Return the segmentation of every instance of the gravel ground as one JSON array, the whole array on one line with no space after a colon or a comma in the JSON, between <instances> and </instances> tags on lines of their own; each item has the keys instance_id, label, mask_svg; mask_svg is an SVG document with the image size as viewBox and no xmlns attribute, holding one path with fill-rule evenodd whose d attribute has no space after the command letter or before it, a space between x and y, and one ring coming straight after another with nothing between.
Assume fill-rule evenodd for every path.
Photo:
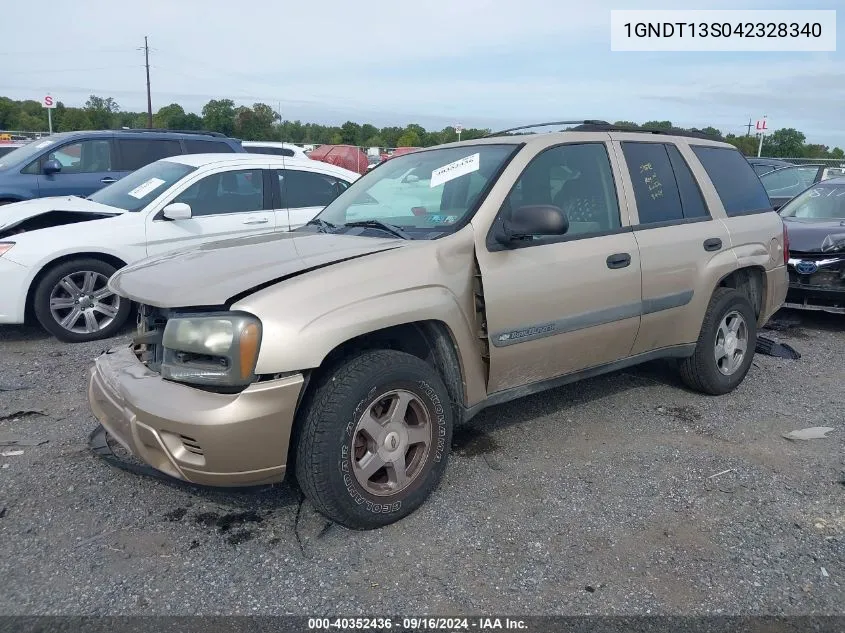
<instances>
[{"instance_id":1,"label":"gravel ground","mask_svg":"<svg viewBox=\"0 0 845 633\"><path fill-rule=\"evenodd\" d=\"M116 470L88 452L87 435L95 427L85 397L85 372L97 354L116 341L68 346L26 326L0 328L0 440L49 440L43 445L22 447L24 453L0 458L0 614L392 614L524 613L543 614L762 614L845 614L845 354L845 317L801 313L799 326L763 333L791 344L804 355L798 362L757 355L749 377L734 394L713 399L681 389L669 363L654 363L489 409L456 432L452 458L441 487L420 511L398 524L368 533L349 532L319 517L291 483L254 492L196 491ZM818 425L836 427L827 438L794 443L781 438L788 431Z\"/></svg>"}]
</instances>

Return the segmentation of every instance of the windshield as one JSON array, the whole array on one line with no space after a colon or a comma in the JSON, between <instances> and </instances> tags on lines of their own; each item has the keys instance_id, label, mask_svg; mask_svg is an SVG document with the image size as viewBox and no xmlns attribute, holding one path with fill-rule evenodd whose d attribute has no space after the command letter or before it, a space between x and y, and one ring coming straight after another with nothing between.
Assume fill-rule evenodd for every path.
<instances>
[{"instance_id":1,"label":"windshield","mask_svg":"<svg viewBox=\"0 0 845 633\"><path fill-rule=\"evenodd\" d=\"M433 239L451 231L466 217L473 213L503 165L519 146L512 144L480 145L438 149L406 154L389 160L361 178L320 213L316 218L341 230L343 224L378 221L397 226L414 239Z\"/></svg>"},{"instance_id":2,"label":"windshield","mask_svg":"<svg viewBox=\"0 0 845 633\"><path fill-rule=\"evenodd\" d=\"M156 162L149 164L91 195L89 199L96 202L132 212L138 211L171 186L197 168L177 162L161 160Z\"/></svg>"},{"instance_id":3,"label":"windshield","mask_svg":"<svg viewBox=\"0 0 845 633\"><path fill-rule=\"evenodd\" d=\"M820 184L804 192L791 201L781 209L780 213L782 217L813 220L845 220L845 183L841 184Z\"/></svg>"},{"instance_id":4,"label":"windshield","mask_svg":"<svg viewBox=\"0 0 845 633\"><path fill-rule=\"evenodd\" d=\"M778 169L762 175L760 179L770 197L790 197L796 195L811 185L815 181L819 171L818 166L803 166L799 167L789 167Z\"/></svg>"},{"instance_id":5,"label":"windshield","mask_svg":"<svg viewBox=\"0 0 845 633\"><path fill-rule=\"evenodd\" d=\"M64 135L55 135L49 138L37 139L13 150L0 158L0 169L7 168L11 166L29 162L35 157L39 155L50 146L62 141L66 138Z\"/></svg>"}]
</instances>

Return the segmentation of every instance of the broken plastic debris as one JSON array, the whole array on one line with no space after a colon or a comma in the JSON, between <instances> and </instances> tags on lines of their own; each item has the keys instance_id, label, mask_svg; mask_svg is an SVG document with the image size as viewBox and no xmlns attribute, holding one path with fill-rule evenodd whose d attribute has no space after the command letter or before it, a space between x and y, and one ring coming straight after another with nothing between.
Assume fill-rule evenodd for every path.
<instances>
[{"instance_id":1,"label":"broken plastic debris","mask_svg":"<svg viewBox=\"0 0 845 633\"><path fill-rule=\"evenodd\" d=\"M790 346L784 343L779 343L766 337L758 336L756 344L755 352L761 354L794 360L800 359L802 355Z\"/></svg>"},{"instance_id":2,"label":"broken plastic debris","mask_svg":"<svg viewBox=\"0 0 845 633\"><path fill-rule=\"evenodd\" d=\"M6 457L22 455L24 452L23 450L15 449L8 449L3 451L0 454L4 457Z\"/></svg>"},{"instance_id":3,"label":"broken plastic debris","mask_svg":"<svg viewBox=\"0 0 845 633\"><path fill-rule=\"evenodd\" d=\"M39 446L45 444L49 442L49 440L0 440L0 446Z\"/></svg>"},{"instance_id":4,"label":"broken plastic debris","mask_svg":"<svg viewBox=\"0 0 845 633\"><path fill-rule=\"evenodd\" d=\"M830 577L829 576L829 574L825 567L821 567L821 575L826 578Z\"/></svg>"},{"instance_id":5,"label":"broken plastic debris","mask_svg":"<svg viewBox=\"0 0 845 633\"><path fill-rule=\"evenodd\" d=\"M810 427L805 429L795 430L783 435L784 439L795 440L825 439L828 433L835 429L832 427Z\"/></svg>"}]
</instances>

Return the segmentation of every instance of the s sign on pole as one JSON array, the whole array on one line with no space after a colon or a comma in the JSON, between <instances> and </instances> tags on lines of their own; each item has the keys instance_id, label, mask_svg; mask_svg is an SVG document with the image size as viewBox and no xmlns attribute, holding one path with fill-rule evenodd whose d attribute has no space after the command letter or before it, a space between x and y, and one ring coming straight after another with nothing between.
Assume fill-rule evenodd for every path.
<instances>
[{"instance_id":1,"label":"s sign on pole","mask_svg":"<svg viewBox=\"0 0 845 633\"><path fill-rule=\"evenodd\" d=\"M44 96L42 100L42 107L47 109L48 115L48 122L49 132L52 136L52 117L51 112L56 106L56 101L50 94Z\"/></svg>"},{"instance_id":2,"label":"s sign on pole","mask_svg":"<svg viewBox=\"0 0 845 633\"><path fill-rule=\"evenodd\" d=\"M767 118L765 114L761 120L757 120L756 125L756 130L759 135L759 139L758 152L757 157L761 157L762 146L763 142L763 138L766 132L768 132L767 123Z\"/></svg>"}]
</instances>

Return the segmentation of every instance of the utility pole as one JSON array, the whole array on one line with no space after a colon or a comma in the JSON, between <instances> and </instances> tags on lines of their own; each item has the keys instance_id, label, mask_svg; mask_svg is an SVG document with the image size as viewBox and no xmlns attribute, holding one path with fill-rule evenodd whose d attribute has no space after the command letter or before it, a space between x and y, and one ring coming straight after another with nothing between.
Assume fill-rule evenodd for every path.
<instances>
[{"instance_id":1,"label":"utility pole","mask_svg":"<svg viewBox=\"0 0 845 633\"><path fill-rule=\"evenodd\" d=\"M750 131L752 127L752 118L749 118L749 121L746 127L747 127L747 132L746 136L749 137L750 135Z\"/></svg>"},{"instance_id":2,"label":"utility pole","mask_svg":"<svg viewBox=\"0 0 845 633\"><path fill-rule=\"evenodd\" d=\"M150 75L148 39L146 35L144 47L145 55L146 76L147 94L147 126L150 130L153 126L153 120L151 100Z\"/></svg>"}]
</instances>

